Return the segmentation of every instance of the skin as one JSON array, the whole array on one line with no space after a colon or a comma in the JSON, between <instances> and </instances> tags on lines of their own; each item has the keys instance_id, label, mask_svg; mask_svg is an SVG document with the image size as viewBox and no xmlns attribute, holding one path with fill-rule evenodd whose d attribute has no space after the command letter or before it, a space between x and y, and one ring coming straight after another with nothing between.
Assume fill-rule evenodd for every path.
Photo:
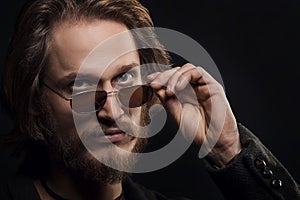
<instances>
[{"instance_id":1,"label":"skin","mask_svg":"<svg viewBox=\"0 0 300 200\"><path fill-rule=\"evenodd\" d=\"M214 137L214 134L208 131L208 123L211 128L211 130L220 134L218 141L208 154L208 158L213 162L216 167L221 168L225 166L230 161L241 151L241 147L237 125L234 115L231 109L222 86L207 72L201 67L197 67L189 63L188 63L180 67L176 67L170 70L153 74L147 77L152 81L151 86L156 90L159 97L165 107L172 115L178 124L182 123L188 126L183 126L185 137L195 134L194 143L199 146L206 142L205 137ZM186 85L191 85L195 93L197 101L196 106L194 101L186 99L179 101L175 96L186 89ZM212 116L212 106L216 111L217 115ZM198 123L191 124L190 121L197 121L198 118ZM211 120L209 124L209 119Z\"/></svg>"},{"instance_id":2,"label":"skin","mask_svg":"<svg viewBox=\"0 0 300 200\"><path fill-rule=\"evenodd\" d=\"M217 167L223 167L241 151L236 121L221 85L215 80L202 68L188 63L181 67L174 68L163 72L158 72L148 76L152 87L162 102L166 109L168 109L178 124L183 123L185 137L195 134L194 143L199 146L205 142L205 138L211 136L207 133L208 127L208 120L211 119L210 125L216 130L220 130L220 136L217 143L207 156ZM102 20L97 20L93 21L84 21L77 23L64 22L55 27L52 33L51 48L46 81L56 87L63 92L67 84L65 80L68 75L73 73L77 73L82 63L88 54L101 42L113 35L127 30L126 26L112 21ZM109 96L103 108L97 114L98 121L89 120L93 115L84 115L79 122L83 129L93 126L99 126L105 130L118 130L118 127L112 126L109 122L122 116L130 116L137 121L140 117L141 109L126 109L121 107L114 96ZM99 66L96 70L88 67L84 73L93 74L101 74L99 87L104 90L109 91L114 90L115 83L113 78L119 75L120 68L125 65L140 64L138 53L134 51L120 57L108 66L110 67L105 70ZM61 136L66 138L72 133L76 133L76 129L73 121L73 115L79 115L72 112L69 102L61 98L49 90L45 89L45 91L54 115L60 123L59 128ZM54 162L52 164L52 176L48 178L47 183L55 192L65 197L72 199L85 199L84 193L68 174L61 172ZM95 199L113 199L120 195L121 191L121 183L111 184L100 184L95 187L94 195ZM188 84L191 84L197 98L197 105L188 98L183 104L177 99L175 94L184 90ZM221 107L224 109L224 125L221 118L211 118L211 111L212 103ZM123 143L116 144L121 148L128 151L132 151L138 139L133 139ZM39 193L43 199L51 199L45 192L37 181L35 184ZM198 119L194 126L190 126L190 121L194 121ZM86 150L85 156L91 156ZM98 154L102 152L103 148L98 150Z\"/></svg>"},{"instance_id":3,"label":"skin","mask_svg":"<svg viewBox=\"0 0 300 200\"><path fill-rule=\"evenodd\" d=\"M65 22L56 26L52 33L51 42L51 52L49 58L49 66L46 72L47 76L45 81L52 86L66 94L65 89L71 80L66 77L73 73L77 73L85 57L101 42L113 35L127 30L126 26L112 21L100 20L102 21L92 21L75 23ZM137 121L140 117L140 109L122 109L114 96L109 96L103 108L97 114L98 121L91 120L95 113L82 115L72 112L69 102L63 99L51 91L45 88L45 92L54 116L59 123L58 130L61 138L68 138L77 132L73 120L72 114L79 116L79 125L83 130L92 127L100 127L105 131L122 131L112 123L115 118L125 118L128 114ZM122 56L109 65L106 71L104 67L90 68L86 68L84 73L92 76L103 74L100 78L99 89L107 91L113 91L116 83L115 77L120 76L120 69L124 66L137 65L140 63L137 51L133 51ZM75 184L73 178L58 168L53 161L51 168L51 176L47 178L47 183L52 190L64 197L71 199L86 199L81 187ZM121 191L121 183L113 184L100 184L94 188L97 190L92 192L95 199L113 199L120 195ZM128 151L132 151L138 139L126 140L116 144L121 148ZM46 195L39 183L35 183L41 196ZM101 152L105 154L104 148L100 145L99 149L95 150L97 153ZM85 157L93 157L88 151L83 151ZM131 45L135 44L128 39Z\"/></svg>"}]
</instances>

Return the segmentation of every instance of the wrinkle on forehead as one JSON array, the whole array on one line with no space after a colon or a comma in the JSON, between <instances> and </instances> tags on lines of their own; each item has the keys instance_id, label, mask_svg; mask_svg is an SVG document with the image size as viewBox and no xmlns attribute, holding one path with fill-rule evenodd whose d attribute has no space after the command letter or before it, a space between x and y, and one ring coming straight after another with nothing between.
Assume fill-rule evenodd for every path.
<instances>
[{"instance_id":1,"label":"wrinkle on forehead","mask_svg":"<svg viewBox=\"0 0 300 200\"><path fill-rule=\"evenodd\" d=\"M121 50L125 48L134 49L135 51L135 44L131 35L130 34L126 34L121 37L118 37L114 40L108 40L111 42L105 42L106 40L115 35L128 30L124 24L108 20L94 20L92 21L81 21L77 23L68 22L62 23L56 26L52 33L49 65L54 74L64 74L65 72L78 71L80 67L87 57L90 56L92 51L96 48L97 53L93 52L94 58L88 58L89 61L84 63L84 70L89 71L102 69L98 66L107 66L108 63L114 62ZM98 45L104 42L104 45ZM100 73L98 71L92 73Z\"/></svg>"},{"instance_id":2,"label":"wrinkle on forehead","mask_svg":"<svg viewBox=\"0 0 300 200\"><path fill-rule=\"evenodd\" d=\"M131 34L129 31L114 35L106 40L102 41L98 46L93 49L82 64L82 71L92 71L98 74L103 72L103 69L109 66L116 66L129 65L133 62L125 63L131 58L135 58L133 61L139 60L136 46Z\"/></svg>"}]
</instances>

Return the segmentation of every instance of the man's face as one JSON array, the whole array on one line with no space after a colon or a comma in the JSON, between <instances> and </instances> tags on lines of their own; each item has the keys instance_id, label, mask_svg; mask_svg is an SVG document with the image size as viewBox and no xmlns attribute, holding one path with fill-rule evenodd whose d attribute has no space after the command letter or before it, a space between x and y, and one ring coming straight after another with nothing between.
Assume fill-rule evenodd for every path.
<instances>
[{"instance_id":1,"label":"man's face","mask_svg":"<svg viewBox=\"0 0 300 200\"><path fill-rule=\"evenodd\" d=\"M86 168L96 169L85 176L91 176L105 166L100 163L94 158L98 155L103 158L109 160L111 159L117 162L126 164L131 161L128 156L120 151L110 151L113 149L120 149L128 151L138 151L141 141L131 135L138 135L139 130L133 124L140 124L141 116L141 108L130 109L120 105L115 95L108 95L103 108L96 112L86 113L79 113L72 111L69 100L68 102L53 92L45 88L44 90L50 112L49 116L55 125L54 135L48 138L49 148L52 149L53 154L61 154L52 156L56 159L63 159L64 164L72 168L76 168L75 171L90 171ZM136 50L125 54L110 62L108 66L101 66L101 61L95 64L86 65L84 69L80 71L80 67L92 50L100 43L114 35L127 30L126 26L112 21L100 20L93 21L84 21L76 24L67 22L60 24L52 31L50 46L49 63L44 81L53 88L67 97L71 97L73 91L84 91L96 84L98 89L108 91L116 91L118 87L123 87L138 84L140 80L140 76L138 72L132 73L126 73L129 68L140 65L139 56ZM113 46L105 52L115 52L122 46L122 42L118 41L118 46ZM124 45L134 46L133 38L127 37ZM80 138L85 138L86 146L88 150L82 145ZM103 179L103 175L106 171L99 175ZM73 121L76 120L76 127ZM119 122L123 126L118 126ZM79 75L76 80L79 71Z\"/></svg>"}]
</instances>

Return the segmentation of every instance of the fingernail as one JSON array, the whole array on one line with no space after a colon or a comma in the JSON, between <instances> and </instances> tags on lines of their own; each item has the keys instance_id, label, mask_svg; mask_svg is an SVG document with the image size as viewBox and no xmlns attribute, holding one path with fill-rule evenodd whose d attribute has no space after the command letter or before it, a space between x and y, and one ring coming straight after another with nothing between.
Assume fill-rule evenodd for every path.
<instances>
[{"instance_id":1,"label":"fingernail","mask_svg":"<svg viewBox=\"0 0 300 200\"><path fill-rule=\"evenodd\" d=\"M166 93L170 96L174 95L174 93L172 89L168 87L166 90Z\"/></svg>"}]
</instances>

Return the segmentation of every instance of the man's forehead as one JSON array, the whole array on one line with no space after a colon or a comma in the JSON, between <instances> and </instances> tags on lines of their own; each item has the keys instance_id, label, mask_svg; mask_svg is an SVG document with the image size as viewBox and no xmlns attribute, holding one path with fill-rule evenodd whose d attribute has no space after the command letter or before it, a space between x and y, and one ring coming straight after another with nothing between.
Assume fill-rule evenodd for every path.
<instances>
[{"instance_id":1,"label":"man's forehead","mask_svg":"<svg viewBox=\"0 0 300 200\"><path fill-rule=\"evenodd\" d=\"M137 54L135 43L130 32L125 25L110 21L99 21L98 23L84 24L80 24L64 26L65 30L56 29L52 42L52 47L50 52L49 61L50 66L52 72L57 75L69 76L74 76L74 73L83 74L102 74L108 67L115 66L121 67L132 66L131 63L139 63L138 52Z\"/></svg>"},{"instance_id":2,"label":"man's forehead","mask_svg":"<svg viewBox=\"0 0 300 200\"><path fill-rule=\"evenodd\" d=\"M105 57L102 61L101 57L95 59L94 61L93 56L90 56L83 62L78 71L79 74L84 73L105 74L110 74L113 72L125 72L131 69L140 65L139 55L137 51L135 49L134 51L127 53L126 54L119 57L114 60L110 61L105 61Z\"/></svg>"},{"instance_id":3,"label":"man's forehead","mask_svg":"<svg viewBox=\"0 0 300 200\"><path fill-rule=\"evenodd\" d=\"M100 43L108 39L112 36L123 32L129 29L123 24L115 21L109 20L98 20L87 20L72 22L74 21L64 21L54 26L51 32L51 42L56 46L64 48L67 47L63 45L67 44L69 48L73 46L76 48L86 48L90 50L95 47Z\"/></svg>"},{"instance_id":4,"label":"man's forehead","mask_svg":"<svg viewBox=\"0 0 300 200\"><path fill-rule=\"evenodd\" d=\"M82 63L80 67L80 71L94 71L95 73L99 73L103 72L103 70L114 67L118 68L122 68L135 66L139 64L139 55L137 49L133 40L129 35L129 33L123 33L118 35L115 35L101 43L89 53L89 54ZM131 64L135 62L137 64Z\"/></svg>"}]
</instances>

